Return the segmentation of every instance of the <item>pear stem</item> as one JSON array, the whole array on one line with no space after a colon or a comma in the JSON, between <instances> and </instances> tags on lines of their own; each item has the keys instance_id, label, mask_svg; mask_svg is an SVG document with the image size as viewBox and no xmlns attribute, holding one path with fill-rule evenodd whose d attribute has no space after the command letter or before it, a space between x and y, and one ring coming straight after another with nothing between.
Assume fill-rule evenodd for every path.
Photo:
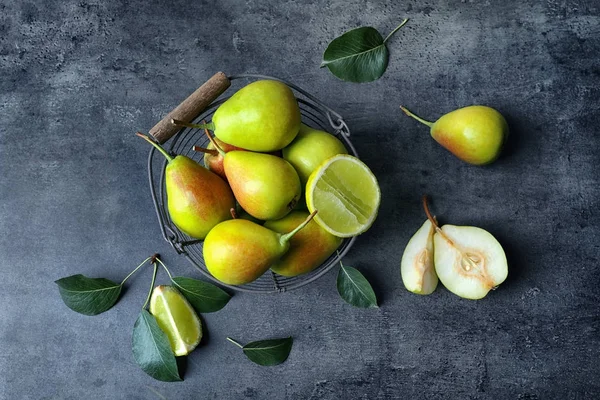
<instances>
[{"instance_id":1,"label":"pear stem","mask_svg":"<svg viewBox=\"0 0 600 400\"><path fill-rule=\"evenodd\" d=\"M229 337L226 338L226 339L240 348L244 349L243 348L243 346L239 343Z\"/></svg>"},{"instance_id":2,"label":"pear stem","mask_svg":"<svg viewBox=\"0 0 600 400\"><path fill-rule=\"evenodd\" d=\"M213 156L218 156L220 153L215 149L211 149L205 148L198 146L195 145L191 148L195 151L204 153L209 154Z\"/></svg>"},{"instance_id":3,"label":"pear stem","mask_svg":"<svg viewBox=\"0 0 600 400\"><path fill-rule=\"evenodd\" d=\"M406 108L404 106L400 106L400 109L407 115L428 126L431 128L432 127L434 123L429 121L427 121L414 114Z\"/></svg>"},{"instance_id":4,"label":"pear stem","mask_svg":"<svg viewBox=\"0 0 600 400\"><path fill-rule=\"evenodd\" d=\"M306 218L304 222L303 222L293 230L291 232L281 235L280 239L280 243L284 243L290 240L294 235L308 224L318 212L318 210L315 210Z\"/></svg>"},{"instance_id":5,"label":"pear stem","mask_svg":"<svg viewBox=\"0 0 600 400\"><path fill-rule=\"evenodd\" d=\"M139 132L136 132L136 135L142 138L152 145L161 153L165 156L168 161L169 162L173 161L174 158L161 146L147 136Z\"/></svg>"},{"instance_id":6,"label":"pear stem","mask_svg":"<svg viewBox=\"0 0 600 400\"><path fill-rule=\"evenodd\" d=\"M437 222L430 212L428 205L427 199L427 195L423 195L422 198L423 207L427 217L435 228L436 230L439 229Z\"/></svg>"},{"instance_id":7,"label":"pear stem","mask_svg":"<svg viewBox=\"0 0 600 400\"><path fill-rule=\"evenodd\" d=\"M220 154L224 157L226 153L216 142L210 133L208 129L204 128L205 133L208 138L218 152Z\"/></svg>"},{"instance_id":8,"label":"pear stem","mask_svg":"<svg viewBox=\"0 0 600 400\"><path fill-rule=\"evenodd\" d=\"M233 219L237 219L239 218L237 213L235 209L236 208L230 208L230 213Z\"/></svg>"},{"instance_id":9,"label":"pear stem","mask_svg":"<svg viewBox=\"0 0 600 400\"><path fill-rule=\"evenodd\" d=\"M174 125L181 127L185 127L197 129L206 129L214 130L215 126L213 122L207 123L204 120L202 124L194 124L175 119L171 119L171 123Z\"/></svg>"},{"instance_id":10,"label":"pear stem","mask_svg":"<svg viewBox=\"0 0 600 400\"><path fill-rule=\"evenodd\" d=\"M407 18L405 19L404 19L398 27L397 27L389 34L387 36L383 41L383 43L386 43L391 36L392 36L401 28L407 23L409 19Z\"/></svg>"},{"instance_id":11,"label":"pear stem","mask_svg":"<svg viewBox=\"0 0 600 400\"><path fill-rule=\"evenodd\" d=\"M448 238L441 229L438 225L437 222L436 218L430 213L428 206L427 199L427 195L423 195L422 199L423 205L423 207L427 216L427 217L434 227L437 233L438 233L454 247L456 247L453 242L453 241Z\"/></svg>"}]
</instances>

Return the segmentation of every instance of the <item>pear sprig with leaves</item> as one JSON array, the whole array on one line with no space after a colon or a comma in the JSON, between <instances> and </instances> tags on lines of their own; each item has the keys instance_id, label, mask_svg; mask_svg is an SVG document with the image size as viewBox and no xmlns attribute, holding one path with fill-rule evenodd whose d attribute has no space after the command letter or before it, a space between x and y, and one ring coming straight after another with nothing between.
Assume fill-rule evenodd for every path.
<instances>
[{"instance_id":1,"label":"pear sprig with leaves","mask_svg":"<svg viewBox=\"0 0 600 400\"><path fill-rule=\"evenodd\" d=\"M135 360L142 370L155 379L168 382L181 381L176 355L168 332L161 328L159 318L152 313L152 305L153 293L164 291L165 286L155 286L159 265L164 269L172 285L168 287L168 291L182 297L193 308L192 313L207 313L219 311L228 303L231 297L228 293L216 286L207 282L182 276L173 276L157 253L143 261L119 283L103 278L90 278L80 274L59 279L55 282L58 286L60 295L64 303L71 309L81 314L92 316L105 312L114 306L118 301L125 283L128 279L145 265L150 264L153 268L151 284L148 294L133 328L132 343L132 351ZM248 358L260 365L276 365L286 361L292 346L292 337L283 339L273 339L254 342L241 346Z\"/></svg>"},{"instance_id":2,"label":"pear sprig with leaves","mask_svg":"<svg viewBox=\"0 0 600 400\"><path fill-rule=\"evenodd\" d=\"M72 310L85 315L97 315L106 311L113 307L118 301L125 282L143 266L149 262L152 266L158 262L165 270L174 286L180 291L199 313L206 313L218 311L225 306L231 297L228 293L216 286L200 280L179 276L173 277L168 269L160 259L158 253L147 258L122 280L120 284L105 278L90 278L80 274L74 275L56 280L62 300Z\"/></svg>"},{"instance_id":3,"label":"pear sprig with leaves","mask_svg":"<svg viewBox=\"0 0 600 400\"><path fill-rule=\"evenodd\" d=\"M146 259L141 263L119 283L114 282L105 278L90 278L80 274L63 278L56 281L61 296L65 304L74 311L86 315L97 315L106 311L113 307L118 301L125 282L143 266L148 263L153 266L152 282L147 296L141 311L134 325L132 340L132 348L135 361L147 374L158 380L165 381L178 381L182 380L179 373L175 355L167 333L160 327L156 317L147 309L153 292L159 265L165 270L173 286L170 290L181 294L197 313L206 313L218 311L224 307L231 298L229 294L216 286L206 282L190 278L178 276L173 276L157 253Z\"/></svg>"}]
</instances>

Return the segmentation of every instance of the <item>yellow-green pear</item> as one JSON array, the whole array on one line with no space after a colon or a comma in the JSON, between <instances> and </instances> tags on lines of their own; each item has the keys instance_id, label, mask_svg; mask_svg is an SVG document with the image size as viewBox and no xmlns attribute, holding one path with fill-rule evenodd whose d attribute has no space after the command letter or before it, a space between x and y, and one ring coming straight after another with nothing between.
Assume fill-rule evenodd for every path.
<instances>
[{"instance_id":1,"label":"yellow-green pear","mask_svg":"<svg viewBox=\"0 0 600 400\"><path fill-rule=\"evenodd\" d=\"M316 213L316 210L297 226L286 234L279 233L247 220L239 219L228 220L217 225L208 233L203 245L203 257L208 271L217 279L225 284L236 285L242 285L252 282L262 275L272 265L287 252L290 246L290 239L310 222Z\"/></svg>"},{"instance_id":2,"label":"yellow-green pear","mask_svg":"<svg viewBox=\"0 0 600 400\"><path fill-rule=\"evenodd\" d=\"M224 163L225 172L232 190L239 204L247 213L260 220L280 219L293 210L300 197L301 191L301 185L298 175L292 166L282 158L268 154L240 151L232 151L225 154Z\"/></svg>"},{"instance_id":3,"label":"yellow-green pear","mask_svg":"<svg viewBox=\"0 0 600 400\"><path fill-rule=\"evenodd\" d=\"M271 80L259 80L249 84L238 91L217 108L212 118L212 123L204 125L208 128L212 129L217 137L226 143L249 150L261 152L269 152L282 149L294 139L300 129L301 117L298 103L291 89L282 82Z\"/></svg>"},{"instance_id":4,"label":"yellow-green pear","mask_svg":"<svg viewBox=\"0 0 600 400\"><path fill-rule=\"evenodd\" d=\"M282 257L271 266L271 270L283 276L291 277L310 272L320 265L332 255L341 244L343 239L335 236L323 229L316 221L311 221L290 240L290 248ZM264 226L276 232L283 233L289 232L309 217L309 213L302 211L293 211L282 219L273 221L267 221Z\"/></svg>"},{"instance_id":5,"label":"yellow-green pear","mask_svg":"<svg viewBox=\"0 0 600 400\"><path fill-rule=\"evenodd\" d=\"M349 154L343 143L337 138L327 132L309 127L309 126L302 124L296 138L286 147L282 150L283 156L296 170L303 186L305 186L311 173L324 161L338 154Z\"/></svg>"},{"instance_id":6,"label":"yellow-green pear","mask_svg":"<svg viewBox=\"0 0 600 400\"><path fill-rule=\"evenodd\" d=\"M442 116L434 123L425 120L414 114L404 107L400 107L405 114L430 127L431 136L441 145L460 159L470 164L479 165L488 164L496 160L500 153L509 131L508 125L504 117L496 110L486 106L475 105L458 109Z\"/></svg>"},{"instance_id":7,"label":"yellow-green pear","mask_svg":"<svg viewBox=\"0 0 600 400\"><path fill-rule=\"evenodd\" d=\"M190 158L180 155L174 157L169 154L158 144L139 132L138 135L154 146L168 161L165 171L165 181L167 200L167 207L171 220L182 232L196 239L204 239L210 230L219 223L231 218L230 209L235 206L235 200L232 191L222 178L202 166Z\"/></svg>"}]
</instances>

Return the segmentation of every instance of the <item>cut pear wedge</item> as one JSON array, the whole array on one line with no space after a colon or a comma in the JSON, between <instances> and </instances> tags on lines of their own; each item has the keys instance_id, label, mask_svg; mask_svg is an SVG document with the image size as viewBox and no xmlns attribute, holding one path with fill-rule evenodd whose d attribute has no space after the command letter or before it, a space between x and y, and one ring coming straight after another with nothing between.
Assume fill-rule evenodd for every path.
<instances>
[{"instance_id":1,"label":"cut pear wedge","mask_svg":"<svg viewBox=\"0 0 600 400\"><path fill-rule=\"evenodd\" d=\"M404 251L401 262L401 274L404 285L408 291L418 294L425 295L431 294L437 288L438 280L434 265L434 242L435 226L427 219L417 232L410 239Z\"/></svg>"},{"instance_id":2,"label":"cut pear wedge","mask_svg":"<svg viewBox=\"0 0 600 400\"><path fill-rule=\"evenodd\" d=\"M448 290L461 297L469 299L480 299L486 296L490 290L494 289L506 279L508 274L508 264L503 248L493 235L483 229L477 227L446 225L439 227L429 211L427 204L427 198L423 196L423 206L428 218L435 230L433 241L435 270L439 279Z\"/></svg>"},{"instance_id":3,"label":"cut pear wedge","mask_svg":"<svg viewBox=\"0 0 600 400\"><path fill-rule=\"evenodd\" d=\"M194 309L186 299L176 288L166 285L160 285L153 290L150 301L150 313L155 317L160 328L167 335L173 351L176 356L183 356L189 354L199 343L202 337L202 328L200 320Z\"/></svg>"},{"instance_id":4,"label":"cut pear wedge","mask_svg":"<svg viewBox=\"0 0 600 400\"><path fill-rule=\"evenodd\" d=\"M486 296L488 292L506 280L508 273L508 266L506 257L503 249L499 242L488 232L478 227L445 225L434 234L435 262L435 267L438 277L446 288L458 296L469 299L480 299Z\"/></svg>"}]
</instances>

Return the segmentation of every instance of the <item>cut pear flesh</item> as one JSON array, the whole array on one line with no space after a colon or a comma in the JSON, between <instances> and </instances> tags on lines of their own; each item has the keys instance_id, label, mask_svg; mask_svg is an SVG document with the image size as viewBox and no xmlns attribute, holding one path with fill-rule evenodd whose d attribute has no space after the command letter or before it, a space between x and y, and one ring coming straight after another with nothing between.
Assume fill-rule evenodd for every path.
<instances>
[{"instance_id":1,"label":"cut pear flesh","mask_svg":"<svg viewBox=\"0 0 600 400\"><path fill-rule=\"evenodd\" d=\"M417 232L410 239L404 251L401 262L401 276L406 289L413 293L425 295L432 293L437 288L438 280L434 265L434 245L433 240L435 229L430 221L426 220Z\"/></svg>"},{"instance_id":2,"label":"cut pear flesh","mask_svg":"<svg viewBox=\"0 0 600 400\"><path fill-rule=\"evenodd\" d=\"M499 242L488 232L481 228L466 226L445 225L434 234L434 249L435 269L440 280L445 287L453 293L461 297L469 299L480 299L486 296L489 291L499 285L506 279L508 272L507 260L503 249Z\"/></svg>"}]
</instances>

